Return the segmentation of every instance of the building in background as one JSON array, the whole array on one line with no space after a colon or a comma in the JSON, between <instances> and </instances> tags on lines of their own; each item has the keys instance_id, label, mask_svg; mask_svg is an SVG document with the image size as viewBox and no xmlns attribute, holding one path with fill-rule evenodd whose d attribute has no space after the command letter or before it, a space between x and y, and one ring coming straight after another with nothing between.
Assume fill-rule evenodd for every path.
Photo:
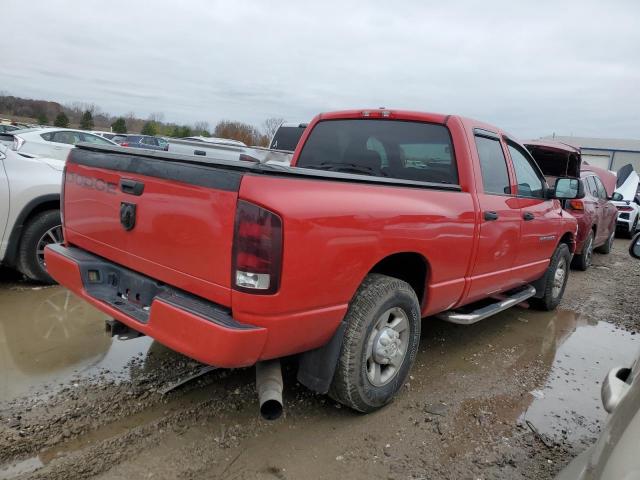
<instances>
[{"instance_id":1,"label":"building in background","mask_svg":"<svg viewBox=\"0 0 640 480\"><path fill-rule=\"evenodd\" d=\"M551 135L542 139L556 141L571 145L581 150L582 159L591 165L616 171L626 164L631 164L637 172L640 172L640 140L595 138Z\"/></svg>"}]
</instances>

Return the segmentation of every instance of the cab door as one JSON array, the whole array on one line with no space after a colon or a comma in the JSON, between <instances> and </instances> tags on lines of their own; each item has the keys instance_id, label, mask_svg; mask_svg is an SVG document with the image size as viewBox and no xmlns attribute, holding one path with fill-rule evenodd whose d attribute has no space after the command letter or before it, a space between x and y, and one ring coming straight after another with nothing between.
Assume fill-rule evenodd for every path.
<instances>
[{"instance_id":1,"label":"cab door","mask_svg":"<svg viewBox=\"0 0 640 480\"><path fill-rule=\"evenodd\" d=\"M610 201L605 187L599 177L593 176L592 178L595 184L597 192L597 205L598 213L596 233L596 237L594 240L594 244L599 246L606 243L615 227L615 220L617 216L617 209Z\"/></svg>"},{"instance_id":2,"label":"cab door","mask_svg":"<svg viewBox=\"0 0 640 480\"><path fill-rule=\"evenodd\" d=\"M478 198L480 209L480 225L478 250L475 263L472 270L469 290L465 301L471 302L508 288L514 284L511 271L519 249L521 216L517 198L512 194L513 184L512 177L500 137L492 132L475 129L475 142L481 173L482 185L478 185Z\"/></svg>"},{"instance_id":3,"label":"cab door","mask_svg":"<svg viewBox=\"0 0 640 480\"><path fill-rule=\"evenodd\" d=\"M520 247L514 263L513 276L521 283L533 281L543 275L560 239L558 235L562 216L570 214L563 212L559 201L555 199L546 199L546 182L538 166L526 150L516 142L506 139L508 150L514 169L516 180L516 194L521 217Z\"/></svg>"}]
</instances>

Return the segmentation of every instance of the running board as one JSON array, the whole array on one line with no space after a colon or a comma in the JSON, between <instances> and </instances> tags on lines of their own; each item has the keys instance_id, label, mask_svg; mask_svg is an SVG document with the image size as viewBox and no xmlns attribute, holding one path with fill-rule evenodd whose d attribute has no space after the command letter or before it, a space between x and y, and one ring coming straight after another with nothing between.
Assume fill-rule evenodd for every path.
<instances>
[{"instance_id":1,"label":"running board","mask_svg":"<svg viewBox=\"0 0 640 480\"><path fill-rule=\"evenodd\" d=\"M511 295L504 299L470 312L466 313L462 313L452 310L438 314L437 317L446 321L458 324L467 325L472 324L519 304L532 297L536 294L536 289L532 286L527 286L525 289Z\"/></svg>"}]
</instances>

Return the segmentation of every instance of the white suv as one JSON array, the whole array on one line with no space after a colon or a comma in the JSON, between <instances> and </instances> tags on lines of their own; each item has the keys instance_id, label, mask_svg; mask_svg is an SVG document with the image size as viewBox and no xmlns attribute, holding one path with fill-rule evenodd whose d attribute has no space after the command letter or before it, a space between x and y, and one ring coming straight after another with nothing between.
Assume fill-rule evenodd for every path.
<instances>
[{"instance_id":1,"label":"white suv","mask_svg":"<svg viewBox=\"0 0 640 480\"><path fill-rule=\"evenodd\" d=\"M79 130L59 128L43 128L27 129L10 132L13 136L13 141L12 150L34 156L42 156L62 160L66 160L69 153L77 143L86 142L101 145L118 145L113 142L98 135Z\"/></svg>"},{"instance_id":2,"label":"white suv","mask_svg":"<svg viewBox=\"0 0 640 480\"><path fill-rule=\"evenodd\" d=\"M47 244L61 242L62 232L59 207L61 186L64 164L64 160L45 158L34 158L22 155L0 143L0 263L17 269L32 280L48 283L54 282L45 269L44 256L44 248Z\"/></svg>"}]
</instances>

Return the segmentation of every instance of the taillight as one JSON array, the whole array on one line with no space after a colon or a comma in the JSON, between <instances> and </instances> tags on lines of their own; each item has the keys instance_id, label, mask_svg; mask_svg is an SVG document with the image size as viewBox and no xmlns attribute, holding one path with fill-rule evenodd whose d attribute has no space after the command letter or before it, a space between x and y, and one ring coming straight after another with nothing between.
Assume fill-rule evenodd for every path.
<instances>
[{"instance_id":1,"label":"taillight","mask_svg":"<svg viewBox=\"0 0 640 480\"><path fill-rule=\"evenodd\" d=\"M62 178L61 190L60 201L60 213L61 223L64 227L64 202L65 190L66 178L67 166L65 162L65 165L63 169Z\"/></svg>"},{"instance_id":2,"label":"taillight","mask_svg":"<svg viewBox=\"0 0 640 480\"><path fill-rule=\"evenodd\" d=\"M128 142L124 142L119 145L123 147L128 147L129 145L129 143Z\"/></svg>"},{"instance_id":3,"label":"taillight","mask_svg":"<svg viewBox=\"0 0 640 480\"><path fill-rule=\"evenodd\" d=\"M13 141L12 150L17 151L23 146L26 141L22 138L15 136L14 135Z\"/></svg>"},{"instance_id":4,"label":"taillight","mask_svg":"<svg viewBox=\"0 0 640 480\"><path fill-rule=\"evenodd\" d=\"M582 200L577 200L573 199L568 202L568 207L574 210L584 211L584 204Z\"/></svg>"},{"instance_id":5,"label":"taillight","mask_svg":"<svg viewBox=\"0 0 640 480\"><path fill-rule=\"evenodd\" d=\"M620 211L630 212L633 211L633 208L628 206L617 206L617 209Z\"/></svg>"},{"instance_id":6,"label":"taillight","mask_svg":"<svg viewBox=\"0 0 640 480\"><path fill-rule=\"evenodd\" d=\"M237 206L235 221L233 249L232 283L237 290L253 293L268 294L276 292L279 288L282 257L282 222L279 216L265 209L251 203L240 200Z\"/></svg>"}]
</instances>

